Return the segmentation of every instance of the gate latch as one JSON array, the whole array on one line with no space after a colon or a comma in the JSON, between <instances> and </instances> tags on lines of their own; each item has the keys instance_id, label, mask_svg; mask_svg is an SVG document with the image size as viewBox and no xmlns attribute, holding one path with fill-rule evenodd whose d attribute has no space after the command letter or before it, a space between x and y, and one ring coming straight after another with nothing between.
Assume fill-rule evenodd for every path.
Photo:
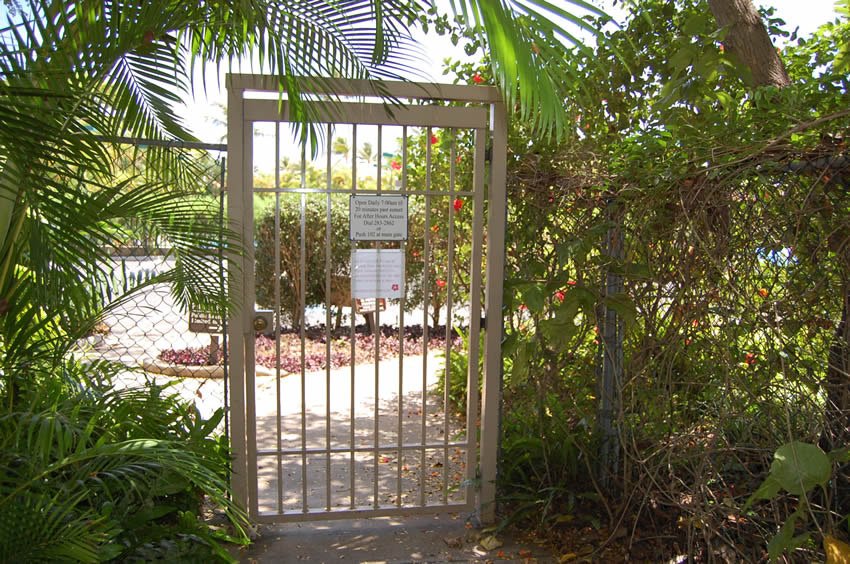
<instances>
[{"instance_id":1,"label":"gate latch","mask_svg":"<svg viewBox=\"0 0 850 564\"><path fill-rule=\"evenodd\" d=\"M273 312L270 310L256 310L254 313L254 317L252 323L254 331L262 333L268 332L273 325Z\"/></svg>"}]
</instances>

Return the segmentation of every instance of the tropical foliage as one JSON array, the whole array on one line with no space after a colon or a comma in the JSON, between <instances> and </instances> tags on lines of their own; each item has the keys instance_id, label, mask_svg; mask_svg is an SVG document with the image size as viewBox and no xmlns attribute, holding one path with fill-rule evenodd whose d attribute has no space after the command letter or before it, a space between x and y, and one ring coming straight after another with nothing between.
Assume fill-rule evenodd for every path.
<instances>
[{"instance_id":1,"label":"tropical foliage","mask_svg":"<svg viewBox=\"0 0 850 564\"><path fill-rule=\"evenodd\" d=\"M105 367L83 367L71 361L66 364L66 381L48 378L40 392L0 417L0 466L4 473L0 489L0 561L43 562L67 561L94 562L116 559L123 561L148 561L153 558L184 561L230 560L218 543L223 540L245 541L245 516L226 498L228 454L227 445L212 436L223 415L222 409L207 421L192 407L159 386L114 391L109 380L88 383L87 390L70 387L98 372L106 376ZM211 529L199 520L214 507L221 507L236 527L232 535Z\"/></svg>"},{"instance_id":2,"label":"tropical foliage","mask_svg":"<svg viewBox=\"0 0 850 564\"><path fill-rule=\"evenodd\" d=\"M505 389L502 489L512 520L531 515L557 537L569 539L572 526L601 529L597 559L621 559L630 546L635 558L674 554L673 543L643 539L667 535L691 558L756 560L798 550L802 558L814 558L827 539L847 534L846 444L847 284L848 191L844 185L847 77L840 63L848 22L829 24L812 37L799 38L783 31L784 23L764 14L771 34L792 40L781 52L793 84L786 89L746 87L746 71L724 51L724 35L701 1L635 2L623 29L608 33L592 54L579 49L558 60L574 74L583 74L566 108L572 124L568 142L552 144L515 119L511 140L508 255L506 294ZM786 461L790 453L806 453L791 466L775 463L788 481L801 480L805 487L759 489L775 455ZM463 82L489 81L488 65L454 65ZM605 545L619 535L628 541Z\"/></svg>"},{"instance_id":3,"label":"tropical foliage","mask_svg":"<svg viewBox=\"0 0 850 564\"><path fill-rule=\"evenodd\" d=\"M199 521L202 495L228 512L236 540L244 540L243 517L226 499L227 450L211 437L221 415L204 422L193 409L158 389L112 391L113 368L82 362L73 355L74 344L114 302L108 248L141 230L157 235L171 250L175 267L147 283L170 283L177 303L222 312L226 306L214 263L224 235L215 221L212 199L192 197L207 167L170 144L151 143L146 150L143 174L126 175L113 140L122 136L156 141L191 140L174 106L196 86L191 79L195 65L224 68L248 59L280 77L280 87L301 122L301 141L314 141L318 132L310 127L310 106L301 103L304 87L330 77L393 78L410 69L409 26L424 17L425 4L400 0L327 2L258 0L191 3L172 1L6 1L0 33L0 314L0 445L0 506L4 526L0 532L0 558L34 561L74 561L227 558L213 541L217 535ZM504 67L495 66L512 101L516 95L516 80L538 76L532 66L514 66L510 41L530 45L530 29L510 25L495 37ZM543 96L519 95L523 107L551 132L562 131L551 92L558 81L548 81ZM493 35L499 22L508 24L510 5L466 1L461 10Z\"/></svg>"}]
</instances>

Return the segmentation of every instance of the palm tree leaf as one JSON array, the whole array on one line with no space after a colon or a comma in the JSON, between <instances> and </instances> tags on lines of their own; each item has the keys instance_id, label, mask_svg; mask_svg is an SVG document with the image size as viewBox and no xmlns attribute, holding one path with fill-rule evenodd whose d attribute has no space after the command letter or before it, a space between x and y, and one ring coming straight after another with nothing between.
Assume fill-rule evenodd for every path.
<instances>
[{"instance_id":1,"label":"palm tree leaf","mask_svg":"<svg viewBox=\"0 0 850 564\"><path fill-rule=\"evenodd\" d=\"M581 18L546 0L451 0L453 10L481 30L481 39L489 46L493 76L501 89L509 107L519 107L520 119L532 124L545 135L559 137L565 135L570 125L564 106L575 78L568 73L569 67L547 65L545 60L541 60L541 50L538 44L548 42L548 37L556 36L576 44L580 44L574 35L554 21L559 18L583 30L599 36L597 29ZM604 16L604 12L582 0L568 0L569 4L586 11L591 15Z\"/></svg>"},{"instance_id":2,"label":"palm tree leaf","mask_svg":"<svg viewBox=\"0 0 850 564\"><path fill-rule=\"evenodd\" d=\"M0 562L100 562L100 546L108 541L112 535L108 523L93 512L78 509L84 497L69 498L58 504L56 499L51 496L26 492L19 496L15 503L0 512Z\"/></svg>"}]
</instances>

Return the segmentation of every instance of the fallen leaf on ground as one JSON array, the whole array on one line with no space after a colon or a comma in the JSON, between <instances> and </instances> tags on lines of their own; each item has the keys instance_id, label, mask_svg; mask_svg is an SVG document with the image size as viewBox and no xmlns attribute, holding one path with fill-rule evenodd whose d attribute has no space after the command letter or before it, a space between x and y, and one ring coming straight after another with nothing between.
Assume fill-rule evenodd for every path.
<instances>
[{"instance_id":1,"label":"fallen leaf on ground","mask_svg":"<svg viewBox=\"0 0 850 564\"><path fill-rule=\"evenodd\" d=\"M850 545L829 535L824 535L824 545L826 556L826 564L850 564Z\"/></svg>"},{"instance_id":2,"label":"fallen leaf on ground","mask_svg":"<svg viewBox=\"0 0 850 564\"><path fill-rule=\"evenodd\" d=\"M485 550L490 551L499 548L504 544L494 535L490 535L482 538L480 544Z\"/></svg>"}]
</instances>

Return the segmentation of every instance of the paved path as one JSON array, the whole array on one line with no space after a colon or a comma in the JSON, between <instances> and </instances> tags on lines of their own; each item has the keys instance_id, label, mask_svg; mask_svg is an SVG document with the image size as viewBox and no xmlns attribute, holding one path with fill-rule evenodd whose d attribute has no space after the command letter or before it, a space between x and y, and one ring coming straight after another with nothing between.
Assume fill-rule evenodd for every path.
<instances>
[{"instance_id":1,"label":"paved path","mask_svg":"<svg viewBox=\"0 0 850 564\"><path fill-rule=\"evenodd\" d=\"M464 519L456 514L432 517L383 518L261 527L261 536L248 548L232 552L242 563L306 563L319 564L342 563L373 563L400 564L404 563L489 562L494 563L515 562L548 564L559 562L550 549L506 533L494 536L469 527Z\"/></svg>"},{"instance_id":2,"label":"paved path","mask_svg":"<svg viewBox=\"0 0 850 564\"><path fill-rule=\"evenodd\" d=\"M277 380L273 377L257 377L257 449L270 453L258 459L260 512L297 511L304 509L341 509L353 506L394 505L401 499L402 504L458 502L463 500L465 492L460 486L466 477L466 448L446 444L465 441L464 422L454 413L445 414L441 398L434 397L433 388L443 364L433 352L428 357L412 356L380 361L376 386L376 364L359 364L353 371L348 367L304 374L292 375ZM399 457L398 442L406 445L433 444L438 448L405 450ZM303 456L298 452L302 447L310 450L335 449L333 454L317 453ZM275 444L294 454L277 457Z\"/></svg>"}]
</instances>

